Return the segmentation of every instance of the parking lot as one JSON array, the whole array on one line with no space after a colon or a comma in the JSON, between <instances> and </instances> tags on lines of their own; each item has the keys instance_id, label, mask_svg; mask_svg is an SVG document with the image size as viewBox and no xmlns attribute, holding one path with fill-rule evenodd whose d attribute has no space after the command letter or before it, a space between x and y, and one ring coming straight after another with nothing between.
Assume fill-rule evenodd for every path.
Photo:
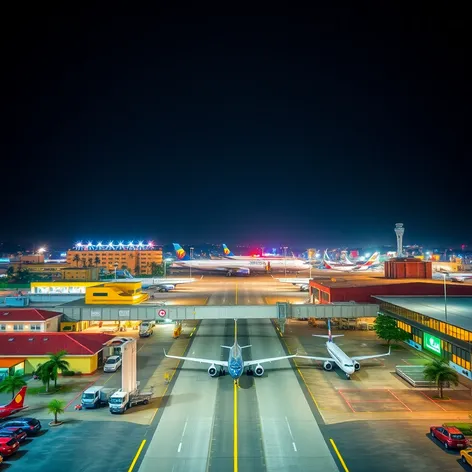
<instances>
[{"instance_id":1,"label":"parking lot","mask_svg":"<svg viewBox=\"0 0 472 472\"><path fill-rule=\"evenodd\" d=\"M174 360L165 358L163 352L163 348L178 355L183 353L189 344L195 323L190 322L185 325L179 339L173 339L173 325L158 325L150 338L138 339L138 379L144 388L154 385L155 396L149 405L133 407L123 415L111 415L107 407L85 410L76 410L75 406L80 403L82 391L90 385L103 385L116 388L121 387L121 369L114 373L104 373L100 371L95 375L78 378L60 378L58 384L75 382L74 389L69 388L65 394L56 393L50 396L26 394L26 404L30 407L22 413L9 418L20 417L35 417L41 421L42 429L37 436L28 438L14 455L5 458L0 468L11 472L34 471L60 472L70 470L91 472L108 470L127 471L143 439L150 438L157 424L155 420L168 386L164 379L165 372L173 370ZM67 403L66 410L58 419L64 423L60 426L50 427L49 422L53 419L44 406L51 400L57 398ZM7 403L12 397L1 393L0 404ZM32 381L27 385L38 386L40 381Z\"/></svg>"}]
</instances>

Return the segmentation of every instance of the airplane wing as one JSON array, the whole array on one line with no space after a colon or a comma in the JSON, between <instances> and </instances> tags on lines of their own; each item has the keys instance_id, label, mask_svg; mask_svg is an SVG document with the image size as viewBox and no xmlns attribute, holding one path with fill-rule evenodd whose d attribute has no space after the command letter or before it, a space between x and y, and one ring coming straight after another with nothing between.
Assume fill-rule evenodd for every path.
<instances>
[{"instance_id":1,"label":"airplane wing","mask_svg":"<svg viewBox=\"0 0 472 472\"><path fill-rule=\"evenodd\" d=\"M324 361L334 362L336 361L332 358L328 357L308 356L304 355L298 355L297 353L296 357L299 358L309 359L313 360Z\"/></svg>"},{"instance_id":2,"label":"airplane wing","mask_svg":"<svg viewBox=\"0 0 472 472\"><path fill-rule=\"evenodd\" d=\"M296 357L296 355L290 355L288 356L282 356L278 357L261 359L244 361L244 367L266 363L268 363L286 359Z\"/></svg>"},{"instance_id":3,"label":"airplane wing","mask_svg":"<svg viewBox=\"0 0 472 472\"><path fill-rule=\"evenodd\" d=\"M165 350L164 349L164 353L166 357L171 358L187 361L191 361L196 362L212 365L212 364L220 366L228 367L228 361L215 360L199 358L187 357L168 355L167 354Z\"/></svg>"},{"instance_id":4,"label":"airplane wing","mask_svg":"<svg viewBox=\"0 0 472 472\"><path fill-rule=\"evenodd\" d=\"M356 356L352 357L352 360L357 361L365 360L368 359L384 357L390 355L391 351L391 349L389 346L389 352L387 353L374 355L360 356Z\"/></svg>"}]
</instances>

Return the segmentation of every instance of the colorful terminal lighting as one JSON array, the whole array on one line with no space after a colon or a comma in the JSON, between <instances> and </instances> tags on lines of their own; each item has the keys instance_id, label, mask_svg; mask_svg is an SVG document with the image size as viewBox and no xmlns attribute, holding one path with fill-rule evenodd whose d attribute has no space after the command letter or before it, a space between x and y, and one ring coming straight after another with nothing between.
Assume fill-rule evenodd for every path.
<instances>
[{"instance_id":1,"label":"colorful terminal lighting","mask_svg":"<svg viewBox=\"0 0 472 472\"><path fill-rule=\"evenodd\" d=\"M119 250L149 250L158 249L153 241L149 241L145 244L142 240L136 243L134 241L130 241L127 243L121 241L117 243L110 241L107 243L98 242L94 244L90 241L86 243L77 242L74 247L75 250L91 251L95 250L96 251L110 250L114 251Z\"/></svg>"}]
</instances>

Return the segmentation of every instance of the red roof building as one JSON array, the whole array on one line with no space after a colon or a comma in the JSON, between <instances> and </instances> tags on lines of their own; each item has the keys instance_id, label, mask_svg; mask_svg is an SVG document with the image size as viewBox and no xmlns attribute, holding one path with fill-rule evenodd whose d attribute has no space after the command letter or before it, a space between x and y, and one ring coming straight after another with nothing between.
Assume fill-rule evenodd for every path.
<instances>
[{"instance_id":1,"label":"red roof building","mask_svg":"<svg viewBox=\"0 0 472 472\"><path fill-rule=\"evenodd\" d=\"M310 282L310 292L313 296L313 302L322 304L339 302L376 303L372 296L379 295L403 295L408 296L417 295L428 296L426 295L439 296L444 293L444 285L443 281L436 280L418 279L414 280L408 279L388 279L380 277L367 277L363 278L357 277L339 277L322 280L315 280L313 278ZM468 296L472 295L472 286L459 283L447 282L447 295Z\"/></svg>"},{"instance_id":2,"label":"red roof building","mask_svg":"<svg viewBox=\"0 0 472 472\"><path fill-rule=\"evenodd\" d=\"M67 351L68 355L75 356L87 356L95 354L104 348L104 344L114 338L114 336L100 333L0 333L0 357L12 356L16 357L43 356L63 350Z\"/></svg>"},{"instance_id":3,"label":"red roof building","mask_svg":"<svg viewBox=\"0 0 472 472\"><path fill-rule=\"evenodd\" d=\"M32 308L22 308L18 309L12 308L0 310L0 333L9 332L55 332L59 331L59 324L63 314L59 312Z\"/></svg>"},{"instance_id":4,"label":"red roof building","mask_svg":"<svg viewBox=\"0 0 472 472\"><path fill-rule=\"evenodd\" d=\"M26 374L34 372L38 365L47 361L50 353L56 353L62 350L67 352L65 358L69 363L69 369L84 374L89 374L94 372L103 365L105 358L112 353L107 344L114 336L101 333L62 333L56 332L30 333L11 332L13 333L0 333L0 365L5 364L5 368L10 367L8 360L22 361L19 367Z\"/></svg>"}]
</instances>

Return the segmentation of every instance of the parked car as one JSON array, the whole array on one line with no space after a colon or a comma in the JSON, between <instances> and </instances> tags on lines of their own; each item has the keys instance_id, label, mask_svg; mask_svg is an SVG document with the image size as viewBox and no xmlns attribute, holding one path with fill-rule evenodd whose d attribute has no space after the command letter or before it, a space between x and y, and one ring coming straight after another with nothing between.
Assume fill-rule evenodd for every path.
<instances>
[{"instance_id":1,"label":"parked car","mask_svg":"<svg viewBox=\"0 0 472 472\"><path fill-rule=\"evenodd\" d=\"M469 441L465 437L463 433L457 428L452 426L446 426L430 426L430 433L432 437L438 439L444 445L445 449L452 448L460 449L469 447Z\"/></svg>"},{"instance_id":2,"label":"parked car","mask_svg":"<svg viewBox=\"0 0 472 472\"><path fill-rule=\"evenodd\" d=\"M19 447L19 443L16 439L7 437L0 437L0 453L3 457L7 457L13 454L17 451Z\"/></svg>"},{"instance_id":3,"label":"parked car","mask_svg":"<svg viewBox=\"0 0 472 472\"><path fill-rule=\"evenodd\" d=\"M104 367L104 372L116 372L121 365L122 365L122 361L120 356L110 356L106 361Z\"/></svg>"},{"instance_id":4,"label":"parked car","mask_svg":"<svg viewBox=\"0 0 472 472\"><path fill-rule=\"evenodd\" d=\"M0 430L0 437L9 437L14 438L20 443L24 441L26 439L27 435L25 431L21 428L11 427L13 428L5 428L2 426Z\"/></svg>"},{"instance_id":5,"label":"parked car","mask_svg":"<svg viewBox=\"0 0 472 472\"><path fill-rule=\"evenodd\" d=\"M21 428L25 431L28 436L32 436L37 434L41 430L42 426L40 421L35 418L29 417L23 417L15 419L4 422L0 426L1 428L10 427L17 427Z\"/></svg>"},{"instance_id":6,"label":"parked car","mask_svg":"<svg viewBox=\"0 0 472 472\"><path fill-rule=\"evenodd\" d=\"M467 449L463 449L460 451L460 455L462 463L471 465L472 467L472 448L465 448Z\"/></svg>"}]
</instances>

